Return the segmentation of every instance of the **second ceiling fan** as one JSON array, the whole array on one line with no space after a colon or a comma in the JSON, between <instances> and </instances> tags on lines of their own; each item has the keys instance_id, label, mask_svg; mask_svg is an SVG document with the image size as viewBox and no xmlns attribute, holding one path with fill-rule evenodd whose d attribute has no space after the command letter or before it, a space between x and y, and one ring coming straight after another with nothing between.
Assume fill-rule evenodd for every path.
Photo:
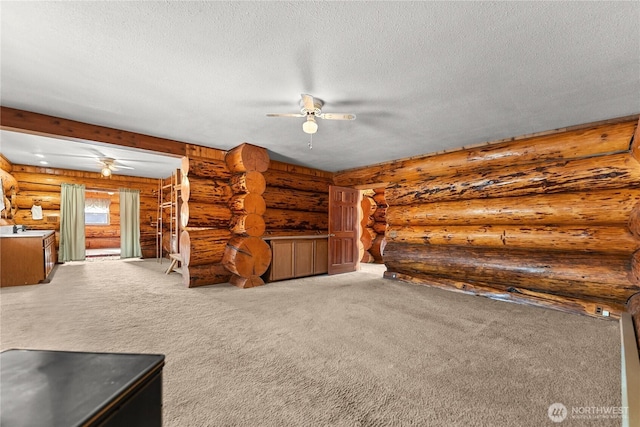
<instances>
[{"instance_id":1,"label":"second ceiling fan","mask_svg":"<svg viewBox=\"0 0 640 427\"><path fill-rule=\"evenodd\" d=\"M287 117L306 118L306 120L303 124L303 131L308 134L313 134L317 132L318 126L315 119L320 118L326 120L356 120L356 114L334 113L322 113L322 108L325 102L308 94L301 94L300 107L301 105L301 112L289 114L287 113L268 113L267 117Z\"/></svg>"}]
</instances>

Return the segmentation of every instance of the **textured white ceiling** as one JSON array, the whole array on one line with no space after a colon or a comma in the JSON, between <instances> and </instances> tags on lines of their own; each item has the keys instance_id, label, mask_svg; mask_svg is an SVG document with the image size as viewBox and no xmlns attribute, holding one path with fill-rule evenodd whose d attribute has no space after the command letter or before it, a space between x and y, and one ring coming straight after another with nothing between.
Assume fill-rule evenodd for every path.
<instances>
[{"instance_id":1,"label":"textured white ceiling","mask_svg":"<svg viewBox=\"0 0 640 427\"><path fill-rule=\"evenodd\" d=\"M247 142L268 148L271 158L333 171L571 125L640 113L640 2L154 2L1 2L1 103L6 106L223 149ZM356 113L357 121L320 121L311 151L307 148L308 136L301 131L302 119L265 117L268 112L298 112L299 93L309 93L326 101L324 112ZM19 151L19 143L2 141L2 152Z\"/></svg>"}]
</instances>

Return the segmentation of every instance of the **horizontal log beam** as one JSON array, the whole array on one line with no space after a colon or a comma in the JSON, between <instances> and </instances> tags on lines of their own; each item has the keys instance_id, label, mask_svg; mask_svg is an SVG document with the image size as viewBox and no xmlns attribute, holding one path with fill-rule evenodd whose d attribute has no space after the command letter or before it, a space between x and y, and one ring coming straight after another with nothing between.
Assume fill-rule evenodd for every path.
<instances>
[{"instance_id":1,"label":"horizontal log beam","mask_svg":"<svg viewBox=\"0 0 640 427\"><path fill-rule=\"evenodd\" d=\"M486 226L390 226L387 231L386 236L389 242L430 245L450 245L497 248L512 248L569 251L601 252L631 254L640 248L640 239L635 238L627 228L623 226L614 227L598 226L575 227L541 226L512 226L488 225Z\"/></svg>"},{"instance_id":2,"label":"horizontal log beam","mask_svg":"<svg viewBox=\"0 0 640 427\"><path fill-rule=\"evenodd\" d=\"M416 285L429 286L466 294L486 297L495 300L536 306L574 314L583 314L593 317L602 318L602 310L608 310L611 318L617 319L624 310L624 306L618 303L593 299L575 298L532 291L527 289L513 286L501 287L491 283L473 283L422 274L406 274L388 271L383 276L392 279L399 280Z\"/></svg>"},{"instance_id":3,"label":"horizontal log beam","mask_svg":"<svg viewBox=\"0 0 640 427\"><path fill-rule=\"evenodd\" d=\"M517 163L528 163L556 159L574 159L607 153L628 151L637 120L637 116L629 116L616 123L606 123L580 126L572 130L545 132L545 135L513 138L485 143L475 147L463 147L459 150L404 159L339 172L334 175L335 185L350 186L367 184L394 183L403 180L411 181L427 179L434 176L450 175L454 173L464 174L479 168L508 166Z\"/></svg>"},{"instance_id":4,"label":"horizontal log beam","mask_svg":"<svg viewBox=\"0 0 640 427\"><path fill-rule=\"evenodd\" d=\"M414 182L402 181L386 187L385 197L389 205L405 205L429 202L465 199L509 197L537 194L547 194L565 192L587 191L593 189L640 188L640 168L637 161L627 153L599 157L512 166L496 169L475 171L462 175L440 176L431 177L424 181Z\"/></svg>"},{"instance_id":5,"label":"horizontal log beam","mask_svg":"<svg viewBox=\"0 0 640 427\"><path fill-rule=\"evenodd\" d=\"M32 213L30 209L18 209L15 213L13 219L16 225L24 225L32 229L52 229L59 230L60 224L60 210L42 210L43 220L32 220Z\"/></svg>"},{"instance_id":6,"label":"horizontal log beam","mask_svg":"<svg viewBox=\"0 0 640 427\"><path fill-rule=\"evenodd\" d=\"M627 188L623 189L535 195L529 196L466 200L428 203L403 206L390 206L386 213L386 221L391 225L479 225L518 224L537 225L544 224L591 225L626 224L631 211L640 201L640 190Z\"/></svg>"},{"instance_id":7,"label":"horizontal log beam","mask_svg":"<svg viewBox=\"0 0 640 427\"><path fill-rule=\"evenodd\" d=\"M158 186L157 181L136 180L135 177L113 176L109 179L105 179L98 174L90 174L87 176L80 175L50 174L44 170L40 173L24 172L20 171L22 166L14 166L14 170L12 173L18 182L21 191L32 191L59 192L62 183L75 184L83 184L88 189L104 190L113 191L121 187L128 188L137 189L141 191L141 196L150 196L155 197Z\"/></svg>"},{"instance_id":8,"label":"horizontal log beam","mask_svg":"<svg viewBox=\"0 0 640 427\"><path fill-rule=\"evenodd\" d=\"M39 204L43 209L50 210L60 210L60 200L61 196L60 192L44 192L20 191L15 198L15 206L20 209L29 209L34 205Z\"/></svg>"},{"instance_id":9,"label":"horizontal log beam","mask_svg":"<svg viewBox=\"0 0 640 427\"><path fill-rule=\"evenodd\" d=\"M183 157L186 153L186 144L178 141L141 134L62 118L1 106L0 111L0 129L33 134L78 142L93 141L101 142L125 147L134 148Z\"/></svg>"},{"instance_id":10,"label":"horizontal log beam","mask_svg":"<svg viewBox=\"0 0 640 427\"><path fill-rule=\"evenodd\" d=\"M523 288L538 292L580 298L584 297L609 300L623 305L631 295L640 291L640 280L637 276L639 267L637 258L628 254L600 254L514 249L474 248L454 246L429 246L388 242L384 251L384 260L388 270L406 274L418 273L468 282L485 282L489 279L492 283Z\"/></svg>"},{"instance_id":11,"label":"horizontal log beam","mask_svg":"<svg viewBox=\"0 0 640 427\"><path fill-rule=\"evenodd\" d=\"M330 184L332 186L332 181L329 177L308 175L273 169L269 169L263 173L268 187L275 187L306 191L317 193L328 193Z\"/></svg>"},{"instance_id":12,"label":"horizontal log beam","mask_svg":"<svg viewBox=\"0 0 640 427\"><path fill-rule=\"evenodd\" d=\"M231 177L231 173L228 168L224 160L206 159L188 157L184 156L181 161L181 174L185 176L194 177L207 178L219 180L227 180Z\"/></svg>"},{"instance_id":13,"label":"horizontal log beam","mask_svg":"<svg viewBox=\"0 0 640 427\"><path fill-rule=\"evenodd\" d=\"M217 180L210 178L202 178L195 176L184 176L181 181L181 199L186 202L199 202L217 204L225 204L229 202L233 193L230 186L227 181Z\"/></svg>"},{"instance_id":14,"label":"horizontal log beam","mask_svg":"<svg viewBox=\"0 0 640 427\"><path fill-rule=\"evenodd\" d=\"M224 283L228 283L232 275L221 263L210 264L191 266L181 266L182 282L187 288L199 287Z\"/></svg>"},{"instance_id":15,"label":"horizontal log beam","mask_svg":"<svg viewBox=\"0 0 640 427\"><path fill-rule=\"evenodd\" d=\"M85 244L86 249L95 249L116 248L120 248L120 237L86 237Z\"/></svg>"},{"instance_id":16,"label":"horizontal log beam","mask_svg":"<svg viewBox=\"0 0 640 427\"><path fill-rule=\"evenodd\" d=\"M273 209L267 208L264 215L264 218L267 230L279 229L298 230L324 230L328 229L328 214L319 212L308 212L279 209Z\"/></svg>"},{"instance_id":17,"label":"horizontal log beam","mask_svg":"<svg viewBox=\"0 0 640 427\"><path fill-rule=\"evenodd\" d=\"M224 205L216 204L194 203L182 203L180 211L180 220L181 228L192 227L221 228L228 229L232 215L230 209Z\"/></svg>"},{"instance_id":18,"label":"horizontal log beam","mask_svg":"<svg viewBox=\"0 0 640 427\"><path fill-rule=\"evenodd\" d=\"M223 229L207 229L209 230L189 231L182 231L180 237L179 245L182 262L185 266L190 266L217 263L221 262L227 243L231 237L229 230Z\"/></svg>"},{"instance_id":19,"label":"horizontal log beam","mask_svg":"<svg viewBox=\"0 0 640 427\"><path fill-rule=\"evenodd\" d=\"M274 187L267 187L263 195L266 205L270 208L317 212L328 213L328 193L320 193Z\"/></svg>"}]
</instances>

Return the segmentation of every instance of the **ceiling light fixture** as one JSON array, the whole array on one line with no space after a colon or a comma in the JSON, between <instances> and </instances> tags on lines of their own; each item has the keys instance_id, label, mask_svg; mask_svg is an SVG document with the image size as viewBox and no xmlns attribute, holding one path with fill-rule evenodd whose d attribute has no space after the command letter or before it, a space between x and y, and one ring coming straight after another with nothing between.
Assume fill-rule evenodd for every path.
<instances>
[{"instance_id":1,"label":"ceiling light fixture","mask_svg":"<svg viewBox=\"0 0 640 427\"><path fill-rule=\"evenodd\" d=\"M101 172L102 176L106 177L110 177L112 174L112 173L111 169L107 166L106 166L102 168Z\"/></svg>"},{"instance_id":2,"label":"ceiling light fixture","mask_svg":"<svg viewBox=\"0 0 640 427\"><path fill-rule=\"evenodd\" d=\"M314 115L310 114L308 116L307 114L307 119L303 124L303 131L308 134L313 134L317 132L318 126L316 122L315 121Z\"/></svg>"}]
</instances>

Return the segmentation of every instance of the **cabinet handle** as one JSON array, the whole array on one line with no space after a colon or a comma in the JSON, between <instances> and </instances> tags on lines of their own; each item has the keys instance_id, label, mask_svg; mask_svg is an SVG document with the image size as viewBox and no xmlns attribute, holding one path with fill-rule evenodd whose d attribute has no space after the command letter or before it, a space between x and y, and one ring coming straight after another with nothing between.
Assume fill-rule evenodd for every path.
<instances>
[{"instance_id":1,"label":"cabinet handle","mask_svg":"<svg viewBox=\"0 0 640 427\"><path fill-rule=\"evenodd\" d=\"M329 237L335 237L335 234L331 233L330 232Z\"/></svg>"}]
</instances>

